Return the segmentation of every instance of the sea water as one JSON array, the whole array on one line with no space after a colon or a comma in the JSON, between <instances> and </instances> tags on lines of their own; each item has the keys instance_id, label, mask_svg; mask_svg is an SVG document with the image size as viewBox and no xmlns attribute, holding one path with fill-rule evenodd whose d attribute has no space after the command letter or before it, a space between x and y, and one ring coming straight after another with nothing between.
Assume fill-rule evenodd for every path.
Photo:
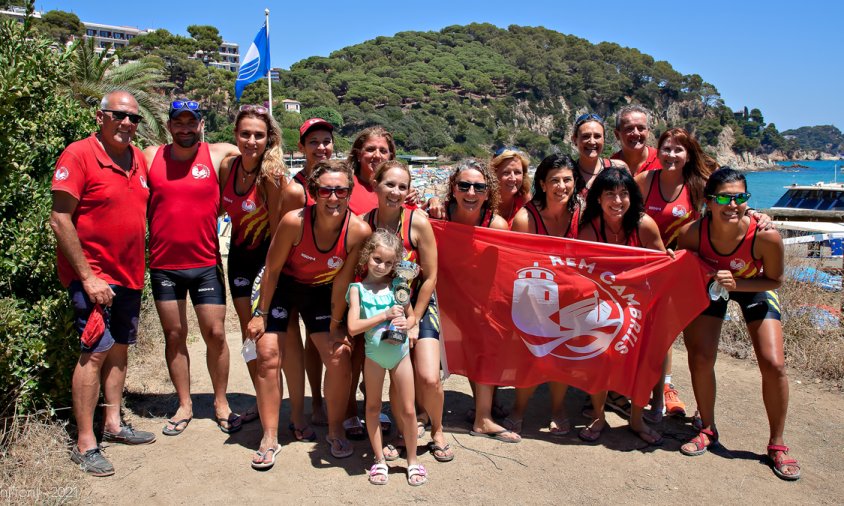
<instances>
[{"instance_id":1,"label":"sea water","mask_svg":"<svg viewBox=\"0 0 844 506\"><path fill-rule=\"evenodd\" d=\"M844 162L838 161L798 161L779 162L779 164L785 168L778 170L751 172L746 173L749 192L752 194L749 204L752 208L762 209L770 207L786 192L785 187L794 184L802 185L836 181L844 183L844 175L837 172L844 166ZM805 166L807 168L789 168L793 163Z\"/></svg>"}]
</instances>

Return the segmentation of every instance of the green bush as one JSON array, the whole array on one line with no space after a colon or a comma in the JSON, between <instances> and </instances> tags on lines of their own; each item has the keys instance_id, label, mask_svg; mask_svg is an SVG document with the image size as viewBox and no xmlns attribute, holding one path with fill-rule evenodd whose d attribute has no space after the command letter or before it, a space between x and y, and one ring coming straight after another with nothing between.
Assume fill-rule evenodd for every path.
<instances>
[{"instance_id":1,"label":"green bush","mask_svg":"<svg viewBox=\"0 0 844 506\"><path fill-rule=\"evenodd\" d=\"M66 295L55 274L55 242L48 223L51 202L50 185L55 160L67 144L87 136L95 127L90 113L66 95L60 85L61 77L67 72L70 54L53 49L50 41L42 39L27 26L14 21L3 21L0 27L0 95L0 416L43 407L69 405L71 373L78 354L78 338L71 330L71 316Z\"/></svg>"}]
</instances>

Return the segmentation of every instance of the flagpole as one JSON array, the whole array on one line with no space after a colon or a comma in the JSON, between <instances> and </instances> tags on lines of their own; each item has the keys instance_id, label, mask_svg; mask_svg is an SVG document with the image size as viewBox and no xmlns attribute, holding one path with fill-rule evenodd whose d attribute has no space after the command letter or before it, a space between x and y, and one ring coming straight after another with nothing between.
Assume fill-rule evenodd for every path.
<instances>
[{"instance_id":1,"label":"flagpole","mask_svg":"<svg viewBox=\"0 0 844 506\"><path fill-rule=\"evenodd\" d=\"M272 73L270 65L268 66L267 75L268 82L269 102L269 110L271 118L272 116L272 108L273 104L272 93L272 81L271 77ZM269 25L269 9L265 7L265 20L266 26L267 44L267 48L268 54L270 49L269 44L270 44L269 37L270 30Z\"/></svg>"}]
</instances>

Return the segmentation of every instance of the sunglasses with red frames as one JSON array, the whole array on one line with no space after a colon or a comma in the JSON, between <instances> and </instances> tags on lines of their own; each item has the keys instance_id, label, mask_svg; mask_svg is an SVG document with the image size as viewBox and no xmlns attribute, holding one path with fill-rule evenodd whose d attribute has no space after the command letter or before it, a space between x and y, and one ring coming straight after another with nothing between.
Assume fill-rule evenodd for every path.
<instances>
[{"instance_id":1,"label":"sunglasses with red frames","mask_svg":"<svg viewBox=\"0 0 844 506\"><path fill-rule=\"evenodd\" d=\"M350 187L329 187L321 186L317 188L317 196L324 199L329 198L333 194L339 199L345 199L349 197L350 191Z\"/></svg>"}]
</instances>

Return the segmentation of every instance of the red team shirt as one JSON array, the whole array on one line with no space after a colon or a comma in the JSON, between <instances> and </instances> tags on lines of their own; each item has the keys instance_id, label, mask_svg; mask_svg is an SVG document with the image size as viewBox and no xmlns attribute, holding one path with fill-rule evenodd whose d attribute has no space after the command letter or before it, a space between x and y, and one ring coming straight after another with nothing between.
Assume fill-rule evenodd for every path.
<instances>
[{"instance_id":1,"label":"red team shirt","mask_svg":"<svg viewBox=\"0 0 844 506\"><path fill-rule=\"evenodd\" d=\"M334 243L327 251L320 250L315 242L313 216L316 210L314 206L308 206L304 208L303 231L299 244L292 246L282 271L286 275L290 276L297 282L304 285L316 286L331 283L344 264L347 254L346 248L348 225L350 220L351 212L347 210L343 226Z\"/></svg>"},{"instance_id":2,"label":"red team shirt","mask_svg":"<svg viewBox=\"0 0 844 506\"><path fill-rule=\"evenodd\" d=\"M659 187L659 178L662 168L654 173L645 201L645 211L656 223L659 229L662 240L666 248L673 246L676 242L681 228L685 225L699 219L699 214L693 207L688 187L684 184L678 197L670 202L665 200Z\"/></svg>"},{"instance_id":3,"label":"red team shirt","mask_svg":"<svg viewBox=\"0 0 844 506\"><path fill-rule=\"evenodd\" d=\"M65 149L58 159L52 183L52 191L64 191L77 199L78 203L72 218L84 254L94 274L109 283L136 290L144 289L144 257L147 205L150 194L147 184L147 170L143 154L137 147L130 146L133 157L131 170L127 172L114 163L94 135L73 143ZM57 261L59 280L66 287L79 277L62 252L57 250Z\"/></svg>"},{"instance_id":4,"label":"red team shirt","mask_svg":"<svg viewBox=\"0 0 844 506\"><path fill-rule=\"evenodd\" d=\"M237 168L241 162L241 158L237 157L233 164L222 193L223 208L230 217L232 226L232 244L247 250L253 250L270 240L269 225L269 214L266 204L261 197L259 190L254 182L244 195L237 194L235 186Z\"/></svg>"},{"instance_id":5,"label":"red team shirt","mask_svg":"<svg viewBox=\"0 0 844 506\"><path fill-rule=\"evenodd\" d=\"M302 170L293 176L292 180L298 183L303 187L306 200L305 203L305 207L315 204L314 200L311 196L308 191L308 187L306 178Z\"/></svg>"},{"instance_id":6,"label":"red team shirt","mask_svg":"<svg viewBox=\"0 0 844 506\"><path fill-rule=\"evenodd\" d=\"M601 218L597 218L592 221L591 225L599 242L610 244L607 240L601 228ZM631 234L627 236L625 243L622 245L634 247L641 247L641 242L638 236L638 229L634 229Z\"/></svg>"},{"instance_id":7,"label":"red team shirt","mask_svg":"<svg viewBox=\"0 0 844 506\"><path fill-rule=\"evenodd\" d=\"M541 235L550 235L546 227L539 211L532 200L524 204L524 207L533 218L536 229L536 234ZM578 223L580 218L579 213L580 207L576 206L566 231L562 237L576 239L578 235Z\"/></svg>"},{"instance_id":8,"label":"red team shirt","mask_svg":"<svg viewBox=\"0 0 844 506\"><path fill-rule=\"evenodd\" d=\"M657 170L663 168L657 157L657 149L648 146L646 147L648 155L645 162L642 166L640 170L635 173L634 176L642 172L650 170ZM622 151L618 151L611 156L611 159L624 161Z\"/></svg>"},{"instance_id":9,"label":"red team shirt","mask_svg":"<svg viewBox=\"0 0 844 506\"><path fill-rule=\"evenodd\" d=\"M378 206L378 198L374 191L370 191L365 187L361 183L358 175L354 175L354 185L349 202L349 208L354 214L359 215L364 213Z\"/></svg>"},{"instance_id":10,"label":"red team shirt","mask_svg":"<svg viewBox=\"0 0 844 506\"><path fill-rule=\"evenodd\" d=\"M159 147L149 171L149 185L151 192L149 207L149 219L150 237L149 244L151 269L179 270L213 266L220 264L217 230L217 218L220 207L220 193L217 173L214 168L207 143L201 143L193 160L177 161L170 159L170 145Z\"/></svg>"},{"instance_id":11,"label":"red team shirt","mask_svg":"<svg viewBox=\"0 0 844 506\"><path fill-rule=\"evenodd\" d=\"M736 278L749 279L760 276L763 266L762 261L753 257L753 246L755 242L757 227L756 219L751 219L745 236L735 249L731 252L723 255L716 251L710 240L710 216L705 216L700 224L699 257L718 270L730 270Z\"/></svg>"}]
</instances>

